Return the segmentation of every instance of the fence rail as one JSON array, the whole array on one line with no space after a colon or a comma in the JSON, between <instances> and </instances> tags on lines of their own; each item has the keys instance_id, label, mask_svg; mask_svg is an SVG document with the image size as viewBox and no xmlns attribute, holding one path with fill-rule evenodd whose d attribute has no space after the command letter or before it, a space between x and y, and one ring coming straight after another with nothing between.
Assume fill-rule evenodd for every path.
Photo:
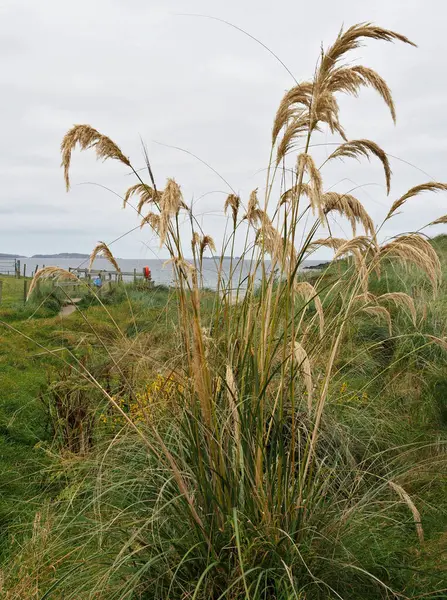
<instances>
[{"instance_id":1,"label":"fence rail","mask_svg":"<svg viewBox=\"0 0 447 600\"><path fill-rule=\"evenodd\" d=\"M13 275L16 277L20 277L20 259L14 259L0 258L0 274L7 275Z\"/></svg>"}]
</instances>

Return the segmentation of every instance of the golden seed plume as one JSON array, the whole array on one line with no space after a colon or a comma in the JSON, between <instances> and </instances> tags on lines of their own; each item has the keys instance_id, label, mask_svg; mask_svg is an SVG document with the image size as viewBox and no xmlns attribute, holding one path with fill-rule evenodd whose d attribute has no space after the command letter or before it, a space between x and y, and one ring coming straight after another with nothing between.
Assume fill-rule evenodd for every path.
<instances>
[{"instance_id":1,"label":"golden seed plume","mask_svg":"<svg viewBox=\"0 0 447 600\"><path fill-rule=\"evenodd\" d=\"M312 193L312 189L310 185L306 183L302 182L300 187L298 184L294 186L283 193L280 199L280 206L290 201L294 201L297 196L298 192L305 195L306 195L309 199Z\"/></svg>"},{"instance_id":2,"label":"golden seed plume","mask_svg":"<svg viewBox=\"0 0 447 600\"><path fill-rule=\"evenodd\" d=\"M438 182L428 182L414 187L407 191L404 195L394 202L386 218L386 220L390 218L408 199L426 191L431 191L435 192L447 190L447 184Z\"/></svg>"},{"instance_id":3,"label":"golden seed plume","mask_svg":"<svg viewBox=\"0 0 447 600\"><path fill-rule=\"evenodd\" d=\"M308 250L312 250L316 249L320 247L328 247L334 249L332 250L337 250L349 241L342 238L329 237L327 238L319 238L312 241L308 246Z\"/></svg>"},{"instance_id":4,"label":"golden seed plume","mask_svg":"<svg viewBox=\"0 0 447 600\"><path fill-rule=\"evenodd\" d=\"M74 125L65 135L61 144L62 164L64 171L64 175L67 192L70 187L69 172L72 152L76 145L79 144L81 151L91 148L95 149L98 158L106 159L110 158L118 160L127 166L130 166L129 158L125 157L119 147L109 138L101 134L89 125L84 124L82 125Z\"/></svg>"},{"instance_id":5,"label":"golden seed plume","mask_svg":"<svg viewBox=\"0 0 447 600\"><path fill-rule=\"evenodd\" d=\"M358 236L346 241L336 249L336 253L333 260L336 260L341 257L349 253L353 253L360 252L362 255L366 253L371 249L375 254L376 250L374 240L367 236Z\"/></svg>"},{"instance_id":6,"label":"golden seed plume","mask_svg":"<svg viewBox=\"0 0 447 600\"><path fill-rule=\"evenodd\" d=\"M204 253L207 247L211 251L215 253L216 249L215 244L211 236L207 235L205 235L201 238L200 243L200 258L202 259Z\"/></svg>"},{"instance_id":7,"label":"golden seed plume","mask_svg":"<svg viewBox=\"0 0 447 600\"><path fill-rule=\"evenodd\" d=\"M391 170L387 154L375 143L366 139L359 139L346 142L342 144L329 156L328 160L339 158L354 158L358 159L363 156L369 160L371 155L376 156L381 162L384 169L387 191L388 194L390 192L391 176Z\"/></svg>"},{"instance_id":8,"label":"golden seed plume","mask_svg":"<svg viewBox=\"0 0 447 600\"><path fill-rule=\"evenodd\" d=\"M296 257L295 250L290 240L284 238L278 230L274 227L269 218L263 211L259 211L262 215L262 221L257 233L255 243L271 256L273 263L278 263L282 264L283 261L289 261L294 264Z\"/></svg>"},{"instance_id":9,"label":"golden seed plume","mask_svg":"<svg viewBox=\"0 0 447 600\"><path fill-rule=\"evenodd\" d=\"M78 281L78 277L74 274L62 268L52 266L48 266L37 271L32 280L27 294L27 301L33 292L36 288L40 281L51 280L69 280Z\"/></svg>"},{"instance_id":10,"label":"golden seed plume","mask_svg":"<svg viewBox=\"0 0 447 600\"><path fill-rule=\"evenodd\" d=\"M356 224L360 223L363 227L367 235L375 236L374 224L371 218L359 200L349 194L339 194L335 192L326 192L321 198L323 207L323 211L326 215L330 212L335 211L346 217L349 221L352 227L353 235L356 235Z\"/></svg>"},{"instance_id":11,"label":"golden seed plume","mask_svg":"<svg viewBox=\"0 0 447 600\"><path fill-rule=\"evenodd\" d=\"M371 23L358 23L352 26L345 31L341 30L332 46L323 54L319 70L319 76L323 77L332 72L339 61L343 58L345 54L362 46L362 38L366 38L390 42L397 40L415 46L408 38L396 32L379 27Z\"/></svg>"},{"instance_id":12,"label":"golden seed plume","mask_svg":"<svg viewBox=\"0 0 447 600\"><path fill-rule=\"evenodd\" d=\"M126 192L123 203L123 208L125 208L130 198L134 195L139 195L139 201L137 207L138 212L141 214L141 211L144 205L147 204L159 201L161 197L161 193L156 191L152 188L145 184L139 183L129 188Z\"/></svg>"},{"instance_id":13,"label":"golden seed plume","mask_svg":"<svg viewBox=\"0 0 447 600\"><path fill-rule=\"evenodd\" d=\"M378 302L387 302L391 301L398 307L402 307L405 309L407 309L411 316L413 324L416 326L417 315L415 306L414 301L409 295L403 292L392 292L380 295L376 300Z\"/></svg>"},{"instance_id":14,"label":"golden seed plume","mask_svg":"<svg viewBox=\"0 0 447 600\"><path fill-rule=\"evenodd\" d=\"M89 270L92 268L95 258L100 257L104 258L110 262L117 272L121 272L119 266L117 262L109 248L105 243L100 241L95 247L92 252L90 257L89 266Z\"/></svg>"},{"instance_id":15,"label":"golden seed plume","mask_svg":"<svg viewBox=\"0 0 447 600\"><path fill-rule=\"evenodd\" d=\"M201 238L200 234L198 232L194 232L193 235L191 242L191 247L194 254L196 249L199 245L200 247Z\"/></svg>"},{"instance_id":16,"label":"golden seed plume","mask_svg":"<svg viewBox=\"0 0 447 600\"><path fill-rule=\"evenodd\" d=\"M160 215L150 212L142 219L140 226L140 229L147 224L150 225L153 230L157 233L159 233L160 221Z\"/></svg>"},{"instance_id":17,"label":"golden seed plume","mask_svg":"<svg viewBox=\"0 0 447 600\"><path fill-rule=\"evenodd\" d=\"M309 199L314 215L316 210L319 215L320 219L324 224L325 220L322 204L322 186L323 188L322 178L320 172L316 166L310 154L303 153L298 156L297 165L298 176L305 172L308 173L310 181L310 194Z\"/></svg>"},{"instance_id":18,"label":"golden seed plume","mask_svg":"<svg viewBox=\"0 0 447 600\"><path fill-rule=\"evenodd\" d=\"M231 208L233 221L233 226L236 227L237 217L240 205L240 197L234 194L230 194L226 199L224 206L224 211L226 215L228 208Z\"/></svg>"},{"instance_id":19,"label":"golden seed plume","mask_svg":"<svg viewBox=\"0 0 447 600\"><path fill-rule=\"evenodd\" d=\"M165 188L161 195L160 204L161 211L170 217L175 216L179 211L181 209L189 210L188 206L184 203L180 187L173 178L168 178Z\"/></svg>"},{"instance_id":20,"label":"golden seed plume","mask_svg":"<svg viewBox=\"0 0 447 600\"><path fill-rule=\"evenodd\" d=\"M443 216L429 223L424 227L426 227L439 224L446 224L447 222L447 215L443 215Z\"/></svg>"},{"instance_id":21,"label":"golden seed plume","mask_svg":"<svg viewBox=\"0 0 447 600\"><path fill-rule=\"evenodd\" d=\"M295 145L300 136L319 129L319 122L326 123L332 133L337 133L347 142L344 130L339 121L339 107L335 94L345 93L357 96L360 88L364 86L372 87L378 92L387 105L395 121L395 109L391 93L385 81L374 70L361 66L348 67L339 63L347 53L360 47L364 38L388 41L397 40L414 45L409 39L398 33L384 29L369 23L360 23L340 32L335 42L322 56L314 81L299 84L286 93L281 102L275 117L272 133L272 142L276 144L280 131L284 130L283 136L277 147L277 164Z\"/></svg>"},{"instance_id":22,"label":"golden seed plume","mask_svg":"<svg viewBox=\"0 0 447 600\"><path fill-rule=\"evenodd\" d=\"M160 248L165 243L169 228L171 218L178 214L181 209L189 210L188 206L184 203L180 187L173 178L168 178L165 188L161 195L159 203L161 214L158 229L160 240Z\"/></svg>"},{"instance_id":23,"label":"golden seed plume","mask_svg":"<svg viewBox=\"0 0 447 600\"><path fill-rule=\"evenodd\" d=\"M388 484L392 490L396 492L400 498L408 507L412 513L418 537L421 544L424 542L424 533L423 528L421 522L421 517L420 513L409 495L403 487L390 480L389 479Z\"/></svg>"},{"instance_id":24,"label":"golden seed plume","mask_svg":"<svg viewBox=\"0 0 447 600\"><path fill-rule=\"evenodd\" d=\"M398 237L381 247L380 252L380 258L393 258L403 265L413 264L425 273L431 282L435 293L442 278L442 271L439 258L433 247L425 238L418 234L405 234Z\"/></svg>"}]
</instances>

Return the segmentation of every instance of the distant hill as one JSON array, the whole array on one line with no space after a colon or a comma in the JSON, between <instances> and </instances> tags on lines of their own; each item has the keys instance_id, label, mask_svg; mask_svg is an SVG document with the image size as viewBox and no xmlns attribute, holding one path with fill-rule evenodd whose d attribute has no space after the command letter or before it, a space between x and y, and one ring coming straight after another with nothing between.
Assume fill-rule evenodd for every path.
<instances>
[{"instance_id":1,"label":"distant hill","mask_svg":"<svg viewBox=\"0 0 447 600\"><path fill-rule=\"evenodd\" d=\"M71 259L69 258L80 259L89 258L89 254L75 253L60 253L56 254L36 254L31 257L32 258L42 258L61 259L59 258L66 259Z\"/></svg>"},{"instance_id":2,"label":"distant hill","mask_svg":"<svg viewBox=\"0 0 447 600\"><path fill-rule=\"evenodd\" d=\"M7 259L26 258L25 256L21 255L14 254L0 253L0 258Z\"/></svg>"}]
</instances>

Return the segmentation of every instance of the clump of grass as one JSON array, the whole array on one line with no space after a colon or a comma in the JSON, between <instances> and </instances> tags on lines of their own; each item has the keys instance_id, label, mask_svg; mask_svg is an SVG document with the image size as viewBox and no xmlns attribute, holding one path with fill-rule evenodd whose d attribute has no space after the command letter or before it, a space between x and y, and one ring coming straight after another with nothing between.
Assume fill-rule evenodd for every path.
<instances>
[{"instance_id":1,"label":"clump of grass","mask_svg":"<svg viewBox=\"0 0 447 600\"><path fill-rule=\"evenodd\" d=\"M246 228L243 258L251 262L244 287L239 279L234 303L233 277L239 261L232 257L229 276L220 267L218 289L209 308L204 302L202 263L204 248L215 249L208 235L191 230L194 262L187 261L179 231L181 211L187 211L178 182L168 178L164 190L158 190L149 164L150 188L112 141L86 125L74 126L61 143L67 185L72 150L78 142L83 150L93 145L101 158L116 158L131 168L140 181L124 197L140 194L139 212L146 203L154 210L142 221L153 228L169 252L176 283L178 354L171 373L178 385L165 411L144 410L136 419L104 390L104 396L127 426L86 468L78 488L70 495L70 509L60 515L50 547L58 570L51 588L67 598L188 598L264 600L295 598L390 598L407 592L399 570L411 562L401 548L420 548L424 535L423 514L411 492L429 461L444 465L443 444L422 442L400 447L389 431L379 441L375 424L380 418L362 388L345 401L338 374L350 370L345 351L350 342L350 327L367 319L378 319L387 326L376 345L393 336L395 327L389 307L404 308L414 322L418 312L411 297L399 289L373 294L370 285L390 256L421 271L435 293L441 284L441 265L434 249L420 233L405 234L379 246L377 229L358 198L325 191L322 171L310 153L312 135L324 125L344 140L329 159L377 156L382 163L389 193L391 172L386 153L370 140L348 140L341 122L337 96L341 93L357 95L360 86L372 86L382 97L395 120L394 100L385 81L368 67L347 65L346 54L361 45L364 38L413 44L405 36L367 23L340 32L334 44L322 52L313 81L297 84L281 101L273 126L271 157L264 196L253 190L243 216L239 197L228 196L224 209L230 209L233 229L221 253ZM336 261L329 278L324 274L310 285L297 278L299 266L319 245L334 248ZM353 239L317 238L333 210L348 218L353 230ZM399 377L392 348L382 372ZM369 389L377 380L375 356L366 348L371 363ZM426 336L421 345L446 344L441 335ZM385 221L415 192L415 188L394 204ZM445 184L429 183L418 191L445 189ZM302 228L304 214L313 220L308 230ZM279 178L282 186L276 201L273 190ZM357 405L362 402L369 407L364 416ZM255 287L256 273L262 274L259 289ZM73 539L68 559L66 540ZM305 150L292 156L299 145Z\"/></svg>"}]
</instances>

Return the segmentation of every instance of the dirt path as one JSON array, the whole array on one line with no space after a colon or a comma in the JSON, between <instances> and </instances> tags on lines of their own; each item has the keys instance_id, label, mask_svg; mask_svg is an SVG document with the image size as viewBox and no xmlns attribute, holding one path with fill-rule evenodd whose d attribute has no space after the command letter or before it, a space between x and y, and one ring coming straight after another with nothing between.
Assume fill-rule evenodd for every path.
<instances>
[{"instance_id":1,"label":"dirt path","mask_svg":"<svg viewBox=\"0 0 447 600\"><path fill-rule=\"evenodd\" d=\"M71 303L66 305L62 307L59 313L60 318L61 317L65 317L70 315L74 312L76 311L76 304L80 302L82 298L73 298L72 300L71 298Z\"/></svg>"}]
</instances>

